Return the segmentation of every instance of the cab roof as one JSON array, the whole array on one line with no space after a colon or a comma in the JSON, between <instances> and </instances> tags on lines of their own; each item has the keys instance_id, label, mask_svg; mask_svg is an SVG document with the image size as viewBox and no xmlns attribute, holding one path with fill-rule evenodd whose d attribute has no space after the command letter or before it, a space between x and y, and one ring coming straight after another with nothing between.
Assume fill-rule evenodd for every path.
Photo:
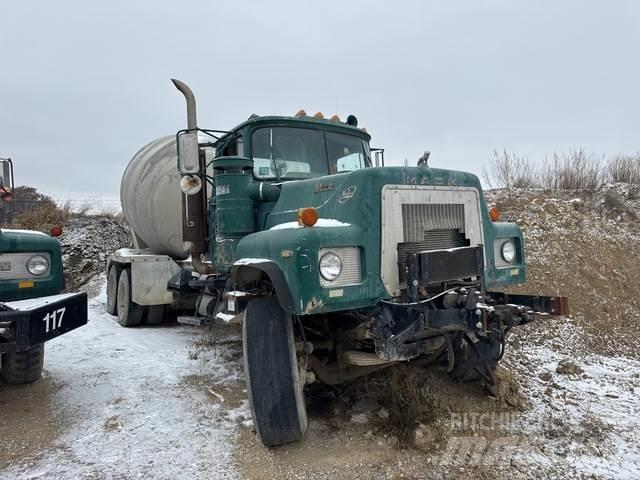
<instances>
[{"instance_id":1,"label":"cab roof","mask_svg":"<svg viewBox=\"0 0 640 480\"><path fill-rule=\"evenodd\" d=\"M236 134L243 129L262 126L295 126L313 128L319 128L336 132L340 132L349 135L356 136L368 142L372 139L365 129L352 126L340 121L308 116L253 116L236 126L223 136L217 141L223 141L230 135Z\"/></svg>"}]
</instances>

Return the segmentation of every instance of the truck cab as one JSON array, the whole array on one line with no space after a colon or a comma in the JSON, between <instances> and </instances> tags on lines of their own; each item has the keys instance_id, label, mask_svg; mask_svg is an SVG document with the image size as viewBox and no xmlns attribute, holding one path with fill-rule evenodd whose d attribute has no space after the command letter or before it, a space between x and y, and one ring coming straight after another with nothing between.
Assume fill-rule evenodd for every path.
<instances>
[{"instance_id":1,"label":"truck cab","mask_svg":"<svg viewBox=\"0 0 640 480\"><path fill-rule=\"evenodd\" d=\"M257 181L278 182L305 179L354 171L372 166L370 143L370 136L365 130L357 128L357 120L351 115L352 125L342 123L337 116L327 120L319 116L307 117L303 110L293 117L275 116L259 117L255 116L233 129L232 132L215 143L216 157L225 156L247 156L253 160L253 176Z\"/></svg>"},{"instance_id":2,"label":"truck cab","mask_svg":"<svg viewBox=\"0 0 640 480\"><path fill-rule=\"evenodd\" d=\"M86 293L63 293L64 283L61 247L57 240L41 232L1 228L0 234L0 374L3 380L12 384L30 383L40 377L44 359L44 343L87 323L87 302ZM0 180L0 194L3 198L5 209L13 190L13 166L10 159L0 159L3 174Z\"/></svg>"}]
</instances>

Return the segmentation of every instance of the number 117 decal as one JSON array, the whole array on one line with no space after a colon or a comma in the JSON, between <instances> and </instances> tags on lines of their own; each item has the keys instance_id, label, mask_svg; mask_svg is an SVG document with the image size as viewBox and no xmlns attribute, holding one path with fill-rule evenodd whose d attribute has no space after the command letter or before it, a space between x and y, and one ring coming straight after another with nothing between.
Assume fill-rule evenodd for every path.
<instances>
[{"instance_id":1,"label":"number 117 decal","mask_svg":"<svg viewBox=\"0 0 640 480\"><path fill-rule=\"evenodd\" d=\"M66 309L67 308L63 307L47 314L42 321L45 322L45 332L48 333L51 331L61 327L63 318Z\"/></svg>"}]
</instances>

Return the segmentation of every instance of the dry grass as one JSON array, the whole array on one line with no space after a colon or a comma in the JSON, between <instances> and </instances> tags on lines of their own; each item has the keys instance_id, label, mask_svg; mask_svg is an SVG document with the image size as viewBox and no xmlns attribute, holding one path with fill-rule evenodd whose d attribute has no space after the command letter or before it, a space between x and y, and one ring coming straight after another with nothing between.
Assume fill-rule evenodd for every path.
<instances>
[{"instance_id":1,"label":"dry grass","mask_svg":"<svg viewBox=\"0 0 640 480\"><path fill-rule=\"evenodd\" d=\"M31 230L46 231L50 230L53 226L60 226L65 224L71 216L71 211L68 204L58 207L55 203L46 201L34 205L32 208L14 217L10 227Z\"/></svg>"},{"instance_id":2,"label":"dry grass","mask_svg":"<svg viewBox=\"0 0 640 480\"><path fill-rule=\"evenodd\" d=\"M489 162L489 166L482 169L482 174L483 178L488 185L492 187L501 187L510 190L514 188L531 188L537 186L536 170L529 160L514 153L510 153L505 150L502 152L494 151L493 157Z\"/></svg>"},{"instance_id":3,"label":"dry grass","mask_svg":"<svg viewBox=\"0 0 640 480\"><path fill-rule=\"evenodd\" d=\"M14 189L12 202L5 205L0 205L0 225L15 228L47 232L54 226L63 226L73 218L97 217L123 222L123 215L118 209L111 207L104 207L100 209L96 209L94 204L89 200L79 204L68 201L62 205L57 205L53 198L38 191L34 187L20 186Z\"/></svg>"},{"instance_id":4,"label":"dry grass","mask_svg":"<svg viewBox=\"0 0 640 480\"><path fill-rule=\"evenodd\" d=\"M539 176L542 187L547 190L577 190L594 191L602 184L606 182L606 178L603 159L588 153L582 148L565 153L555 153L550 161L545 161L540 169Z\"/></svg>"},{"instance_id":5,"label":"dry grass","mask_svg":"<svg viewBox=\"0 0 640 480\"><path fill-rule=\"evenodd\" d=\"M510 190L518 188L539 188L549 191L574 190L593 192L606 182L621 182L629 185L629 197L636 198L640 195L640 153L634 156L620 155L607 159L588 152L582 147L571 151L557 153L537 165L526 158L507 151L500 152L494 151L493 156L482 170L483 179L488 186Z\"/></svg>"},{"instance_id":6,"label":"dry grass","mask_svg":"<svg viewBox=\"0 0 640 480\"><path fill-rule=\"evenodd\" d=\"M425 374L425 370L406 365L399 364L391 368L357 379L351 383L337 386L338 396L345 396L351 399L352 404L363 399L373 399L388 410L390 416L386 419L377 419L378 427L393 437L397 438L397 446L402 447L412 446L415 440L416 428L419 424L427 425L435 431L439 431L435 421L436 417L442 414L442 409L435 402L434 393L428 382L431 376Z\"/></svg>"},{"instance_id":7,"label":"dry grass","mask_svg":"<svg viewBox=\"0 0 640 480\"><path fill-rule=\"evenodd\" d=\"M606 169L610 181L625 183L629 185L629 198L638 198L640 195L640 153L634 156L626 155L617 155L608 162Z\"/></svg>"}]
</instances>

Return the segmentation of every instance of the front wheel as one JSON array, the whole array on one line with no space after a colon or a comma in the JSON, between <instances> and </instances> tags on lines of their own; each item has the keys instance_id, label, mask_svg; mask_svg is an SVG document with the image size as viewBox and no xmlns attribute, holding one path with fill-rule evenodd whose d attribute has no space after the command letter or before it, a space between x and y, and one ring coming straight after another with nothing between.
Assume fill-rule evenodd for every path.
<instances>
[{"instance_id":1,"label":"front wheel","mask_svg":"<svg viewBox=\"0 0 640 480\"><path fill-rule=\"evenodd\" d=\"M254 423L261 440L266 446L275 446L301 440L307 427L307 418L303 392L304 383L299 370L293 328L292 316L282 309L276 297L267 297L250 301L247 306L243 326L243 340L244 362L247 390Z\"/></svg>"},{"instance_id":2,"label":"front wheel","mask_svg":"<svg viewBox=\"0 0 640 480\"><path fill-rule=\"evenodd\" d=\"M2 359L1 374L2 378L8 383L13 384L23 384L30 383L40 378L43 367L44 357L44 344L40 344L23 351L5 353Z\"/></svg>"}]
</instances>

